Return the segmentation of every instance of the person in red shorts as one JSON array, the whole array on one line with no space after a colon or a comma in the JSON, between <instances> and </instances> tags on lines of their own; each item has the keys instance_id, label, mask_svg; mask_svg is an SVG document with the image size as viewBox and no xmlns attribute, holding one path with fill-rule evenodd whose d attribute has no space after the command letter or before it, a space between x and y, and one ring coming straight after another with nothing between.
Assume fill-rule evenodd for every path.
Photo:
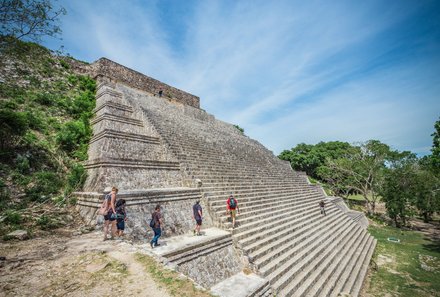
<instances>
[{"instance_id":1,"label":"person in red shorts","mask_svg":"<svg viewBox=\"0 0 440 297\"><path fill-rule=\"evenodd\" d=\"M231 217L232 221L232 227L234 230L235 226L236 220L236 215L240 213L237 199L232 195L230 195L227 200L226 205L227 203L227 215L228 213Z\"/></svg>"}]
</instances>

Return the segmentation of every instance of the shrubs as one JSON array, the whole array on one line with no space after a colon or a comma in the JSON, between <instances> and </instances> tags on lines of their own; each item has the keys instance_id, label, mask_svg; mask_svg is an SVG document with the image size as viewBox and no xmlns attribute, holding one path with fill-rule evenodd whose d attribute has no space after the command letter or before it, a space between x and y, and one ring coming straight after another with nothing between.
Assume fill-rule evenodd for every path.
<instances>
[{"instance_id":1,"label":"shrubs","mask_svg":"<svg viewBox=\"0 0 440 297\"><path fill-rule=\"evenodd\" d=\"M45 215L41 215L37 220L37 225L43 230L48 230L55 229L61 226L62 225L56 218L49 216Z\"/></svg>"},{"instance_id":2,"label":"shrubs","mask_svg":"<svg viewBox=\"0 0 440 297\"><path fill-rule=\"evenodd\" d=\"M20 225L22 222L22 218L21 214L16 211L12 210L6 210L4 214L5 218L4 219L4 223L16 226Z\"/></svg>"},{"instance_id":3,"label":"shrubs","mask_svg":"<svg viewBox=\"0 0 440 297\"><path fill-rule=\"evenodd\" d=\"M65 190L65 194L69 194L74 191L80 189L84 183L87 175L86 172L85 168L80 164L75 163L72 167L71 166L70 172L67 178L67 185Z\"/></svg>"},{"instance_id":4,"label":"shrubs","mask_svg":"<svg viewBox=\"0 0 440 297\"><path fill-rule=\"evenodd\" d=\"M22 112L16 112L9 109L0 109L0 121L3 125L0 125L0 149L3 151L9 149L17 144L19 137L25 134L27 129L29 125L26 114Z\"/></svg>"},{"instance_id":5,"label":"shrubs","mask_svg":"<svg viewBox=\"0 0 440 297\"><path fill-rule=\"evenodd\" d=\"M22 155L18 154L15 160L16 167L19 172L23 174L26 174L30 172L30 164L29 160L26 155Z\"/></svg>"},{"instance_id":6,"label":"shrubs","mask_svg":"<svg viewBox=\"0 0 440 297\"><path fill-rule=\"evenodd\" d=\"M80 121L71 121L66 123L61 129L58 133L56 139L60 145L62 149L69 153L73 153L79 146L82 138L87 135L87 128L83 121L79 120Z\"/></svg>"},{"instance_id":7,"label":"shrubs","mask_svg":"<svg viewBox=\"0 0 440 297\"><path fill-rule=\"evenodd\" d=\"M33 176L32 185L26 189L26 196L32 201L43 202L49 199L51 195L56 194L59 190L63 184L62 180L60 178L56 173L52 172L45 171L41 171L34 174Z\"/></svg>"},{"instance_id":8,"label":"shrubs","mask_svg":"<svg viewBox=\"0 0 440 297\"><path fill-rule=\"evenodd\" d=\"M12 227L12 222L19 222L28 217L26 208L30 205L34 206L42 202L48 202L52 205L62 206L69 200L65 197L82 186L86 177L86 170L78 163L87 159L88 145L92 132L89 122L95 105L96 82L89 77L73 73L69 63L69 57L58 57L48 50L36 44L17 41L13 47L0 48L0 55L12 66L5 70L5 79L0 85L0 167L0 218L7 209L16 209L24 218L16 217L16 213L8 213L8 222L6 228L0 228L1 235ZM48 229L54 226L50 218L41 217L37 222L37 217L32 216L26 224Z\"/></svg>"}]
</instances>

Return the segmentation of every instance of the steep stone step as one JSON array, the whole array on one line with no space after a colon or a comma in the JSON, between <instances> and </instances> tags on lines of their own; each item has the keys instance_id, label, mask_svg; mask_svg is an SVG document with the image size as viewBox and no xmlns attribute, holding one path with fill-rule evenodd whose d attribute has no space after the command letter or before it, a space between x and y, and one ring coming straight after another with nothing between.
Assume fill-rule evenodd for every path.
<instances>
[{"instance_id":1,"label":"steep stone step","mask_svg":"<svg viewBox=\"0 0 440 297\"><path fill-rule=\"evenodd\" d=\"M354 246L350 248L346 255L340 252L338 256L343 258L341 263L337 267L334 271L329 271L329 277L328 281L321 282L320 284L315 284L313 288L311 288L310 293L311 296L329 296L332 290L340 291L343 285L348 278L362 253L366 252L365 249L370 243L371 238L366 231L363 236L362 241L357 241L357 248ZM339 282L342 285L338 288L336 287Z\"/></svg>"},{"instance_id":2,"label":"steep stone step","mask_svg":"<svg viewBox=\"0 0 440 297\"><path fill-rule=\"evenodd\" d=\"M371 258L372 254L373 254L376 243L376 239L373 239L367 253L365 255L357 264L359 264L355 267L354 272L347 281L344 286L342 292L349 292L352 296L357 297L362 286Z\"/></svg>"},{"instance_id":3,"label":"steep stone step","mask_svg":"<svg viewBox=\"0 0 440 297\"><path fill-rule=\"evenodd\" d=\"M235 196L239 197L245 195L249 193L271 193L271 191L278 190L286 191L287 190L300 191L304 191L309 189L299 189L294 185L275 184L269 182L260 184L252 185L245 185L238 187L226 187L224 188L218 187L207 192L206 187L201 189L206 193L205 196L212 201L213 205L217 199L223 197L228 197L231 193Z\"/></svg>"},{"instance_id":4,"label":"steep stone step","mask_svg":"<svg viewBox=\"0 0 440 297\"><path fill-rule=\"evenodd\" d=\"M283 236L290 234L294 230L301 228L306 231L307 230L315 225L314 223L322 222L320 219L316 221L316 218L319 213L316 209L316 211L311 211L305 215L296 219L288 221L282 224L278 223L272 228L261 232L256 233L248 237L241 239L238 243L245 252L255 258L258 255L252 254L261 248L264 253L265 246L277 238ZM330 214L336 209L332 208L328 208L329 215L324 218L330 217Z\"/></svg>"},{"instance_id":5,"label":"steep stone step","mask_svg":"<svg viewBox=\"0 0 440 297\"><path fill-rule=\"evenodd\" d=\"M317 212L313 212L308 216L293 222L289 222L289 225L285 224L281 230L272 234L268 234L257 241L255 240L249 247L242 240L241 243L243 246L243 250L249 253L251 259L259 259L260 265L264 265L265 261L270 261L270 257L273 256L272 252L279 247L293 246L298 239L310 236L311 230L315 230L321 226L319 225L334 225L341 216L334 215L334 209L328 211L327 216L323 216ZM272 255L264 258L267 255Z\"/></svg>"},{"instance_id":6,"label":"steep stone step","mask_svg":"<svg viewBox=\"0 0 440 297\"><path fill-rule=\"evenodd\" d=\"M330 236L324 232L329 231L336 227L340 224L344 222L344 217L340 216L335 216L336 218L323 228L320 229L320 226L314 227L315 232L311 231L303 234L283 245L271 247L270 248L267 253L256 259L255 264L257 267L261 268L260 271L266 276L276 270L277 266L282 264L288 261L293 257L301 252L301 251L309 249L309 245L310 246L316 245L316 240L322 238L319 236ZM275 257L279 260L276 266L271 260Z\"/></svg>"},{"instance_id":7,"label":"steep stone step","mask_svg":"<svg viewBox=\"0 0 440 297\"><path fill-rule=\"evenodd\" d=\"M272 187L268 186L265 188L249 189L245 189L238 191L233 194L240 206L248 203L265 201L266 197L269 201L270 198L278 195L289 194L293 196L308 195L323 195L316 191L305 189L298 189L294 187ZM205 196L208 200L211 207L215 208L219 206L224 206L230 194L227 195L214 193L210 195L206 195L206 192L204 192Z\"/></svg>"},{"instance_id":8,"label":"steep stone step","mask_svg":"<svg viewBox=\"0 0 440 297\"><path fill-rule=\"evenodd\" d=\"M344 243L353 229L351 225L353 221L345 221L345 225L343 222L336 232L330 235L328 234L321 236L320 240L316 240L314 244L308 248L303 250L287 261L267 276L270 280L274 281L272 284L278 292L281 292L288 286L287 291L295 290L300 285L303 280L304 274L308 272L307 267L312 267L310 264L314 259L318 261L323 259L319 256L322 251L332 251L337 246ZM291 271L292 267L296 267L294 271ZM289 269L291 273L286 273ZM281 293L279 295L286 296Z\"/></svg>"},{"instance_id":9,"label":"steep stone step","mask_svg":"<svg viewBox=\"0 0 440 297\"><path fill-rule=\"evenodd\" d=\"M256 211L262 208L273 205L275 206L278 205L291 202L293 200L298 200L302 199L307 200L314 197L319 197L319 195L312 193L298 193L290 191L281 191L269 194L263 193L248 193L245 197L235 198L237 202L240 209L243 213L252 211ZM226 207L226 198L219 198L214 205L210 203L210 207L214 212L220 211L224 211Z\"/></svg>"},{"instance_id":10,"label":"steep stone step","mask_svg":"<svg viewBox=\"0 0 440 297\"><path fill-rule=\"evenodd\" d=\"M204 241L194 245L181 249L164 254L162 256L166 257L169 261L175 263L176 265L180 265L207 254L212 253L212 252L223 248L223 247L232 245L232 239L230 235L226 235L211 239L207 241Z\"/></svg>"},{"instance_id":11,"label":"steep stone step","mask_svg":"<svg viewBox=\"0 0 440 297\"><path fill-rule=\"evenodd\" d=\"M240 209L240 221L242 225L245 225L247 222L273 216L295 208L300 205L310 205L314 202L315 208L318 208L319 198L311 198L307 199L307 203L301 202L300 203L300 199L293 199L286 201L282 201L278 204L272 204L270 203L266 204L256 205L254 210ZM217 216L221 222L225 222L229 216L225 214L225 211L218 211Z\"/></svg>"},{"instance_id":12,"label":"steep stone step","mask_svg":"<svg viewBox=\"0 0 440 297\"><path fill-rule=\"evenodd\" d=\"M244 203L239 202L240 217L243 221L249 217L268 212L268 209L279 208L286 208L290 206L294 207L295 205L300 204L306 201L308 202L315 201L320 199L320 197L315 195L309 194L296 195L286 192L288 193L278 193L263 200L265 202L257 201L248 201ZM217 217L223 221L229 216L226 213L226 202L224 205L213 208L211 206L211 210L216 213Z\"/></svg>"},{"instance_id":13,"label":"steep stone step","mask_svg":"<svg viewBox=\"0 0 440 297\"><path fill-rule=\"evenodd\" d=\"M336 269L341 267L345 267L346 263L342 259L350 258L363 240L367 238L366 234L360 230L355 233L355 234L345 246L341 248L335 249L331 255L326 256L319 268L314 270L300 286L293 292L292 296L304 297L307 296L317 296L322 288L328 281L330 277L335 274Z\"/></svg>"},{"instance_id":14,"label":"steep stone step","mask_svg":"<svg viewBox=\"0 0 440 297\"><path fill-rule=\"evenodd\" d=\"M316 210L315 202L313 205L308 205L299 207L273 217L267 217L258 221L251 222L248 224L240 226L233 230L233 234L234 240L240 241L240 240L251 236L257 233L265 231L272 228L272 222L277 222L277 224L282 224L290 220L306 216L310 211Z\"/></svg>"}]
</instances>

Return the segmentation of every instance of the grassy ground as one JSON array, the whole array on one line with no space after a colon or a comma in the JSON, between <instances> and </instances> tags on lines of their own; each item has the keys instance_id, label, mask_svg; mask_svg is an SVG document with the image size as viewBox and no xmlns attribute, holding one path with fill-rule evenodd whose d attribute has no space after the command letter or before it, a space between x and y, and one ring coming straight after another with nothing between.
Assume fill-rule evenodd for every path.
<instances>
[{"instance_id":1,"label":"grassy ground","mask_svg":"<svg viewBox=\"0 0 440 297\"><path fill-rule=\"evenodd\" d=\"M160 286L164 286L168 292L172 296L185 297L212 297L213 295L206 291L196 288L193 282L185 278L180 277L178 273L164 268L155 260L148 256L139 253L135 255L135 259L143 265L152 277Z\"/></svg>"},{"instance_id":2,"label":"grassy ground","mask_svg":"<svg viewBox=\"0 0 440 297\"><path fill-rule=\"evenodd\" d=\"M397 228L375 224L369 226L370 233L378 240L374 256L374 259L378 266L378 270L372 272L370 287L368 292L370 296L400 296L407 297L426 296L440 296L440 243L428 239L423 233L416 231L403 231ZM394 237L400 239L400 243L394 243L387 240L388 237Z\"/></svg>"},{"instance_id":3,"label":"grassy ground","mask_svg":"<svg viewBox=\"0 0 440 297\"><path fill-rule=\"evenodd\" d=\"M365 198L360 194L352 194L354 195L350 195L349 194L348 199L352 200L361 201L365 201ZM381 197L378 197L377 202L380 202L381 201ZM369 196L370 198L370 195Z\"/></svg>"}]
</instances>

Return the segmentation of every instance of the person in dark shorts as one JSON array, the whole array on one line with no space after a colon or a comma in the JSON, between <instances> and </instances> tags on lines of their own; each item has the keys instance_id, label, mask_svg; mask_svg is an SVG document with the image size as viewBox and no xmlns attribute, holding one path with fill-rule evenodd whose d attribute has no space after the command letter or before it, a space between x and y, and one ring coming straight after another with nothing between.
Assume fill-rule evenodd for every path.
<instances>
[{"instance_id":1,"label":"person in dark shorts","mask_svg":"<svg viewBox=\"0 0 440 297\"><path fill-rule=\"evenodd\" d=\"M116 209L115 211L116 196L119 190L115 187L113 187L111 192L105 196L106 209L106 214L104 214L104 241L107 240L107 235L109 230L109 226L110 226L111 236L111 240L112 238L113 240L116 235Z\"/></svg>"},{"instance_id":2,"label":"person in dark shorts","mask_svg":"<svg viewBox=\"0 0 440 297\"><path fill-rule=\"evenodd\" d=\"M231 217L232 221L232 228L235 228L237 211L239 215L240 213L237 199L231 194L228 198L226 203L227 205L227 215L228 213Z\"/></svg>"},{"instance_id":3,"label":"person in dark shorts","mask_svg":"<svg viewBox=\"0 0 440 297\"><path fill-rule=\"evenodd\" d=\"M116 218L117 224L116 222L117 228L117 234L120 240L124 234L125 226L125 222L127 219L125 207L126 205L126 201L123 199L121 199L117 201L116 206L116 214L117 220Z\"/></svg>"},{"instance_id":4,"label":"person in dark shorts","mask_svg":"<svg viewBox=\"0 0 440 297\"><path fill-rule=\"evenodd\" d=\"M327 215L326 214L325 208L325 204L324 200L322 200L319 202L320 210L321 214Z\"/></svg>"},{"instance_id":5,"label":"person in dark shorts","mask_svg":"<svg viewBox=\"0 0 440 297\"><path fill-rule=\"evenodd\" d=\"M200 230L202 223L202 208L200 204L200 203L199 199L193 206L193 218L195 219L196 223L195 228L193 231L194 235L201 235Z\"/></svg>"},{"instance_id":6,"label":"person in dark shorts","mask_svg":"<svg viewBox=\"0 0 440 297\"><path fill-rule=\"evenodd\" d=\"M156 205L155 210L152 214L152 224L153 224L152 228L154 232L154 236L150 243L150 246L153 248L159 246L158 240L161 235L161 227L163 223L163 220L162 215L160 211L160 205Z\"/></svg>"}]
</instances>

